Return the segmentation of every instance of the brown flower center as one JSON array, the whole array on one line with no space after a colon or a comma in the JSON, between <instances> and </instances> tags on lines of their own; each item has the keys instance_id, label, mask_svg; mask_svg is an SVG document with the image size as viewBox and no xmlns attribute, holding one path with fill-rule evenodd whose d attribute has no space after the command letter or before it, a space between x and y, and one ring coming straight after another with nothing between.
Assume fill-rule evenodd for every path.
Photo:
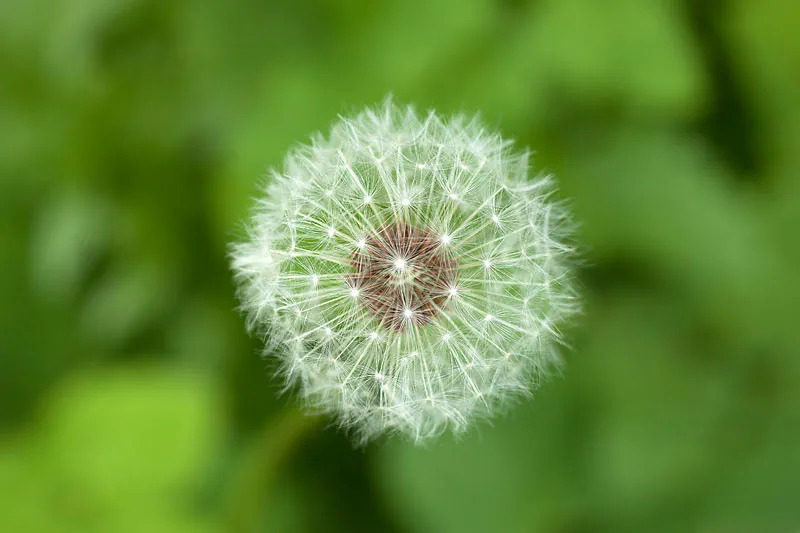
<instances>
[{"instance_id":1,"label":"brown flower center","mask_svg":"<svg viewBox=\"0 0 800 533\"><path fill-rule=\"evenodd\" d=\"M432 321L445 305L456 280L456 262L444 252L438 237L434 232L403 223L384 227L366 239L352 257L351 263L356 272L347 278L354 295L384 326L398 332L411 325L422 326Z\"/></svg>"}]
</instances>

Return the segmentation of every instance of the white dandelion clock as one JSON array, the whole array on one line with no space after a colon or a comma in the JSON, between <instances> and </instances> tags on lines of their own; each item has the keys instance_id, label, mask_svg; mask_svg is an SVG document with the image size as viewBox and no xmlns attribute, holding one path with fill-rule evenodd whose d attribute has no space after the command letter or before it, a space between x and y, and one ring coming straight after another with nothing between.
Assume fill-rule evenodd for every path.
<instances>
[{"instance_id":1,"label":"white dandelion clock","mask_svg":"<svg viewBox=\"0 0 800 533\"><path fill-rule=\"evenodd\" d=\"M388 101L383 106L337 122L326 139L320 136L289 153L282 171L271 178L249 226L249 241L234 245L232 258L249 327L264 334L289 386L295 385L313 409L330 413L365 441L387 432L398 432L418 441L450 429L460 433L477 418L493 414L515 398L530 392L558 361L559 326L578 310L572 271L573 249L566 210L551 198L555 186L549 176L528 177L528 153L513 153L510 142L484 129L478 121L460 116L447 120L432 113L420 118L412 108L400 108Z\"/></svg>"}]
</instances>

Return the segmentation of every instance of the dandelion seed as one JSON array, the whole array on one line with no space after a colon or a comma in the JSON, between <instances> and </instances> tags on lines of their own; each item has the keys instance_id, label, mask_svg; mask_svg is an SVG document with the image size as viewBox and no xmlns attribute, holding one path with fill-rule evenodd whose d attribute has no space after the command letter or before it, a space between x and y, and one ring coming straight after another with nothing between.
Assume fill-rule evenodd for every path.
<instances>
[{"instance_id":1,"label":"dandelion seed","mask_svg":"<svg viewBox=\"0 0 800 533\"><path fill-rule=\"evenodd\" d=\"M335 122L328 136L290 151L284 174L277 173L252 218L247 241L233 245L232 263L249 329L265 335L288 383L299 385L299 393L313 410L330 413L363 442L392 431L420 441L448 430L463 432L475 421L503 408L512 397L531 391L558 362L559 327L578 310L569 216L561 204L553 202L553 178L527 176L527 153L513 153L507 140L485 129L478 120L460 117L449 120L432 113L420 118L411 107L401 108L388 101L381 107ZM336 237L351 239L345 244Z\"/></svg>"}]
</instances>

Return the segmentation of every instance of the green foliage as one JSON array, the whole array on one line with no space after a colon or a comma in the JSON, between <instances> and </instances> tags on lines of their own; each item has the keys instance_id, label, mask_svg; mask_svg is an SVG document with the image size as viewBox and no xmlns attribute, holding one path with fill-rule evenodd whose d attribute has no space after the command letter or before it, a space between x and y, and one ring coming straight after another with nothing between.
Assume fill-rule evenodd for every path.
<instances>
[{"instance_id":1,"label":"green foliage","mask_svg":"<svg viewBox=\"0 0 800 533\"><path fill-rule=\"evenodd\" d=\"M4 493L16 495L0 519L0 527L5 531L187 531L210 530L200 519L201 493L196 489L204 483L205 470L219 441L219 414L213 391L204 377L159 366L154 369L121 367L74 376L53 391L35 431L3 444L0 454L0 484Z\"/></svg>"},{"instance_id":2,"label":"green foliage","mask_svg":"<svg viewBox=\"0 0 800 533\"><path fill-rule=\"evenodd\" d=\"M14 0L0 3L0 474L1 531L518 531L575 532L677 531L781 533L800 529L800 465L796 450L800 435L800 334L797 329L800 199L800 9L796 1L543 0L212 2ZM356 451L334 428L298 417L262 359L236 311L225 245L238 236L258 180L295 142L387 94L446 112L480 110L486 122L537 151L536 167L555 172L581 223L587 263L581 274L587 297L587 312L572 331L564 375L545 384L533 400L456 441L445 439L421 450L390 440Z\"/></svg>"}]
</instances>

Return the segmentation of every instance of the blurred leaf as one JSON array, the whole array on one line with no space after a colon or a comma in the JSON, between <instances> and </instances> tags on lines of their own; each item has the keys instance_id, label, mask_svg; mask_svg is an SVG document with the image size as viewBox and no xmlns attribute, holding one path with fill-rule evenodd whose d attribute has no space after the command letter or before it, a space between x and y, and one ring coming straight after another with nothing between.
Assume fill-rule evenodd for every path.
<instances>
[{"instance_id":1,"label":"blurred leaf","mask_svg":"<svg viewBox=\"0 0 800 533\"><path fill-rule=\"evenodd\" d=\"M471 56L464 57L457 73L444 70L452 77L437 81L460 94L465 94L474 107L484 110L488 117L502 116L507 125L515 129L537 127L536 121L553 113L553 104L567 107L576 103L609 105L636 115L652 115L672 121L696 115L707 98L706 80L689 35L671 4L658 0L618 0L602 3L587 0L564 2L554 0L536 3L497 20L492 35L483 37L476 43ZM566 99L573 103L564 105Z\"/></svg>"},{"instance_id":2,"label":"blurred leaf","mask_svg":"<svg viewBox=\"0 0 800 533\"><path fill-rule=\"evenodd\" d=\"M734 189L723 168L700 143L673 135L645 130L623 129L608 132L591 147L581 146L565 166L565 173L570 175L567 192L574 197L585 237L596 259L619 255L644 264L673 287L697 309L729 334L760 341L769 337L769 317L772 310L771 301L780 291L778 257L766 236L767 229L760 224L753 206L745 195ZM763 331L753 328L754 323L764 325Z\"/></svg>"},{"instance_id":3,"label":"blurred leaf","mask_svg":"<svg viewBox=\"0 0 800 533\"><path fill-rule=\"evenodd\" d=\"M31 247L31 268L35 286L45 297L63 301L68 297L74 297L80 284L85 280L93 264L106 247L111 228L109 222L110 208L103 199L81 192L62 192L42 209L33 231Z\"/></svg>"},{"instance_id":4,"label":"blurred leaf","mask_svg":"<svg viewBox=\"0 0 800 533\"><path fill-rule=\"evenodd\" d=\"M667 115L671 113L686 115L697 109L703 95L705 80L691 41L673 4L662 0L618 0L602 3L592 1L562 2L555 0L546 3L538 31L533 32L532 43L550 66L552 75L557 76L566 89L579 98L613 96L624 106L637 110L653 110Z\"/></svg>"},{"instance_id":5,"label":"blurred leaf","mask_svg":"<svg viewBox=\"0 0 800 533\"><path fill-rule=\"evenodd\" d=\"M82 330L87 336L100 344L111 348L119 347L162 317L167 309L173 305L172 298L176 291L173 281L167 277L168 273L154 265L136 265L132 264L119 267L97 282L85 302L80 321Z\"/></svg>"},{"instance_id":6,"label":"blurred leaf","mask_svg":"<svg viewBox=\"0 0 800 533\"><path fill-rule=\"evenodd\" d=\"M16 442L3 443L0 455L0 485L6 494L22 489L27 495L0 516L0 530L16 532L39 531L210 531L210 515L200 509L200 484L204 475L202 468L216 448L219 423L213 390L202 376L166 369L119 368L75 377L53 394L40 428Z\"/></svg>"},{"instance_id":7,"label":"blurred leaf","mask_svg":"<svg viewBox=\"0 0 800 533\"><path fill-rule=\"evenodd\" d=\"M797 140L800 136L800 103L796 96L800 86L800 38L796 29L800 21L800 5L792 0L767 0L759 2L738 2L735 8L725 12L725 22L731 48L740 71L741 81L759 112L758 148L767 156L766 176L772 180L784 180L796 184L800 170L800 153L797 149Z\"/></svg>"}]
</instances>

